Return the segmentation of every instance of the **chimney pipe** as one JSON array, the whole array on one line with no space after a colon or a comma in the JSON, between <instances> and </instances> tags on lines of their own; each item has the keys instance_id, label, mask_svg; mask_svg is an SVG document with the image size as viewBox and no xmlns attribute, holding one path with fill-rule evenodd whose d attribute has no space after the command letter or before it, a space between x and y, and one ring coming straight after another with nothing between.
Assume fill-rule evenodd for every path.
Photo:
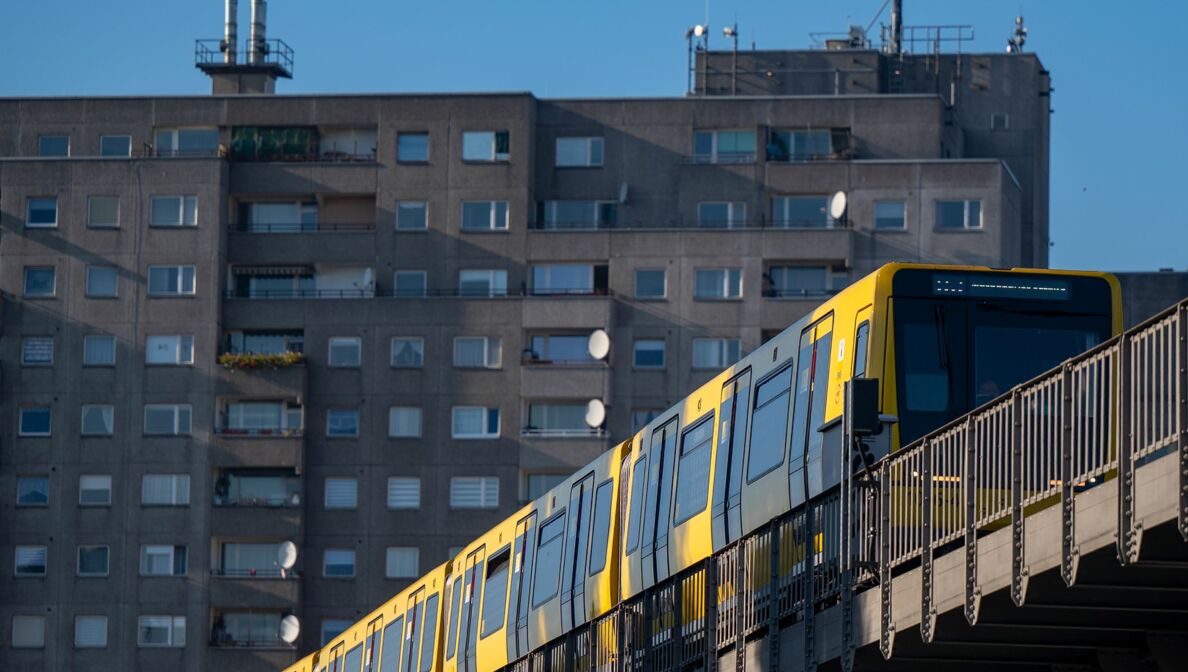
<instances>
[{"instance_id":1,"label":"chimney pipe","mask_svg":"<svg viewBox=\"0 0 1188 672\"><path fill-rule=\"evenodd\" d=\"M891 53L896 54L902 53L902 35L903 31L902 20L902 0L893 0L891 14Z\"/></svg>"},{"instance_id":2,"label":"chimney pipe","mask_svg":"<svg viewBox=\"0 0 1188 672\"><path fill-rule=\"evenodd\" d=\"M248 58L249 64L255 65L264 63L266 51L265 35L266 15L266 0L252 0L249 53Z\"/></svg>"},{"instance_id":3,"label":"chimney pipe","mask_svg":"<svg viewBox=\"0 0 1188 672\"><path fill-rule=\"evenodd\" d=\"M224 60L226 64L235 65L237 58L237 28L238 0L226 0L225 5L225 33L223 42Z\"/></svg>"}]
</instances>

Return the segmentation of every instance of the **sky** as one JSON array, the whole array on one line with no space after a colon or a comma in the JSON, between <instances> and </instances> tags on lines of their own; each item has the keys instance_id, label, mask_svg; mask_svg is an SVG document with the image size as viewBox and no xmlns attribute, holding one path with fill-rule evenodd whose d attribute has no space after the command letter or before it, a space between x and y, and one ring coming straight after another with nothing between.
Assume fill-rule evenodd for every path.
<instances>
[{"instance_id":1,"label":"sky","mask_svg":"<svg viewBox=\"0 0 1188 672\"><path fill-rule=\"evenodd\" d=\"M874 20L884 0L426 0L273 0L268 7L268 37L284 39L295 51L294 79L279 82L279 93L529 91L541 97L683 95L685 86L686 28L702 22L711 27L711 49L729 47L720 29L737 21L742 48L778 49L808 47L811 32L843 32L849 24L889 23L887 11ZM1188 188L1188 72L1183 67L1186 49L1170 38L1188 27L1188 3L1181 0L1137 0L1109 5L1101 0L904 0L904 24L971 24L976 36L968 51L1002 52L1017 14L1023 14L1030 33L1025 49L1036 53L1052 74L1054 91L1051 148L1051 266L1111 270L1188 269L1188 207L1163 205L1169 194ZM6 0L0 24L0 96L203 94L209 92L209 80L193 67L195 39L221 37L224 7L221 0ZM247 37L250 0L240 0L240 39Z\"/></svg>"}]
</instances>

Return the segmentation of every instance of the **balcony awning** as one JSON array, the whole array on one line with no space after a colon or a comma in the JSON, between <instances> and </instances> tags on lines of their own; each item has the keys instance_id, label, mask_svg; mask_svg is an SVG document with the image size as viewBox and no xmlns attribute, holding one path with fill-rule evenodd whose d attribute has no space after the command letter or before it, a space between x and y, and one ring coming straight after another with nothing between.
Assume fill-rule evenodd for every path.
<instances>
[{"instance_id":1,"label":"balcony awning","mask_svg":"<svg viewBox=\"0 0 1188 672\"><path fill-rule=\"evenodd\" d=\"M259 276L284 276L311 275L315 272L313 266L296 265L291 266L236 266L232 267L232 273L236 275Z\"/></svg>"}]
</instances>

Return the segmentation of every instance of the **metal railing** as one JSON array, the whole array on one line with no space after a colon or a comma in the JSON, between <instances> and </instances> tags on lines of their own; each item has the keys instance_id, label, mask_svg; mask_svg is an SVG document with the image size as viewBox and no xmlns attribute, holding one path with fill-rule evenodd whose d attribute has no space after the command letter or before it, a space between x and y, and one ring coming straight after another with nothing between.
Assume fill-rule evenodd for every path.
<instances>
[{"instance_id":1,"label":"metal railing","mask_svg":"<svg viewBox=\"0 0 1188 672\"><path fill-rule=\"evenodd\" d=\"M222 436L235 436L257 438L285 438L302 437L304 428L296 427L242 428L234 428L221 425L216 425L215 430L215 434Z\"/></svg>"},{"instance_id":2,"label":"metal railing","mask_svg":"<svg viewBox=\"0 0 1188 672\"><path fill-rule=\"evenodd\" d=\"M243 50L236 45L228 45L221 39L197 39L195 43L195 67L239 67L256 65L277 67L283 70L286 77L292 77L294 50L281 39L268 39L264 41L265 49L258 62L254 64L249 62L250 50L250 43L245 43ZM231 57L227 58L228 49Z\"/></svg>"},{"instance_id":3,"label":"metal railing","mask_svg":"<svg viewBox=\"0 0 1188 672\"><path fill-rule=\"evenodd\" d=\"M285 234L291 233L362 232L373 232L376 228L375 223L335 223L331 222L301 223L297 222L289 223L254 223L242 222L229 226L229 231L237 233Z\"/></svg>"},{"instance_id":4,"label":"metal railing","mask_svg":"<svg viewBox=\"0 0 1188 672\"><path fill-rule=\"evenodd\" d=\"M286 580L299 579L300 575L297 571L290 569L282 569L278 567L268 567L266 568L213 568L209 571L212 577L229 578L252 578Z\"/></svg>"},{"instance_id":5,"label":"metal railing","mask_svg":"<svg viewBox=\"0 0 1188 672\"><path fill-rule=\"evenodd\" d=\"M772 229L795 230L837 230L850 228L847 222L823 218L809 219L797 219L775 218L763 215L756 217L726 221L704 221L694 217L690 218L679 217L662 219L585 222L581 225L573 224L560 224L544 221L530 221L527 228L532 231L544 231L558 233L600 231L665 230L670 229L693 230L712 232L738 230Z\"/></svg>"},{"instance_id":6,"label":"metal railing","mask_svg":"<svg viewBox=\"0 0 1188 672\"><path fill-rule=\"evenodd\" d=\"M552 429L532 427L523 427L521 430L521 436L527 437L544 438L581 438L602 437L606 436L606 431L601 428L587 428Z\"/></svg>"}]
</instances>

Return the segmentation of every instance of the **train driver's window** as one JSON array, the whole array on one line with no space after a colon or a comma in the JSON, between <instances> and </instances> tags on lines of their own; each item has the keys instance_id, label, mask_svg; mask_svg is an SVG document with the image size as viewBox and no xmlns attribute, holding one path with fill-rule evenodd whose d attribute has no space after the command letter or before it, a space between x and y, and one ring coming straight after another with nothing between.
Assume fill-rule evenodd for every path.
<instances>
[{"instance_id":1,"label":"train driver's window","mask_svg":"<svg viewBox=\"0 0 1188 672\"><path fill-rule=\"evenodd\" d=\"M632 474L630 510L626 535L626 553L634 552L638 546L640 534L639 528L641 524L643 505L644 486L646 479L646 456L641 458L635 463Z\"/></svg>"},{"instance_id":2,"label":"train driver's window","mask_svg":"<svg viewBox=\"0 0 1188 672\"><path fill-rule=\"evenodd\" d=\"M420 672L427 672L431 669L434 660L433 651L437 626L439 596L435 592L425 603L421 644L421 659Z\"/></svg>"},{"instance_id":3,"label":"train driver's window","mask_svg":"<svg viewBox=\"0 0 1188 672\"><path fill-rule=\"evenodd\" d=\"M540 528L533 583L532 600L533 608L539 607L558 593L565 527L565 516L563 511Z\"/></svg>"},{"instance_id":4,"label":"train driver's window","mask_svg":"<svg viewBox=\"0 0 1188 672\"><path fill-rule=\"evenodd\" d=\"M510 548L505 546L488 561L485 594L482 609L482 622L480 638L484 638L502 628L506 611L506 601L510 560Z\"/></svg>"},{"instance_id":5,"label":"train driver's window","mask_svg":"<svg viewBox=\"0 0 1188 672\"><path fill-rule=\"evenodd\" d=\"M610 533L611 513L613 483L609 478L597 487L594 499L593 523L591 533L589 568L589 575L593 576L602 571L605 566Z\"/></svg>"},{"instance_id":6,"label":"train driver's window","mask_svg":"<svg viewBox=\"0 0 1188 672\"><path fill-rule=\"evenodd\" d=\"M463 583L463 576L459 574L454 580L448 607L448 628L446 632L446 640L447 648L446 659L452 659L456 652L459 615L463 607L461 600L461 591Z\"/></svg>"},{"instance_id":7,"label":"train driver's window","mask_svg":"<svg viewBox=\"0 0 1188 672\"><path fill-rule=\"evenodd\" d=\"M749 457L747 467L747 481L751 482L779 466L784 459L789 410L789 392L792 379L791 365L786 367L756 386L755 401L750 439Z\"/></svg>"},{"instance_id":8,"label":"train driver's window","mask_svg":"<svg viewBox=\"0 0 1188 672\"><path fill-rule=\"evenodd\" d=\"M712 412L684 433L681 440L680 456L677 469L676 498L674 524L679 525L704 510L708 500L711 447L714 426Z\"/></svg>"},{"instance_id":9,"label":"train driver's window","mask_svg":"<svg viewBox=\"0 0 1188 672\"><path fill-rule=\"evenodd\" d=\"M398 617L384 628L382 651L381 649L379 672L397 672L401 655L403 617Z\"/></svg>"},{"instance_id":10,"label":"train driver's window","mask_svg":"<svg viewBox=\"0 0 1188 672\"><path fill-rule=\"evenodd\" d=\"M865 321L859 325L856 332L854 350L854 370L853 377L858 378L862 378L866 376L867 361L867 350L869 334L869 322Z\"/></svg>"}]
</instances>

